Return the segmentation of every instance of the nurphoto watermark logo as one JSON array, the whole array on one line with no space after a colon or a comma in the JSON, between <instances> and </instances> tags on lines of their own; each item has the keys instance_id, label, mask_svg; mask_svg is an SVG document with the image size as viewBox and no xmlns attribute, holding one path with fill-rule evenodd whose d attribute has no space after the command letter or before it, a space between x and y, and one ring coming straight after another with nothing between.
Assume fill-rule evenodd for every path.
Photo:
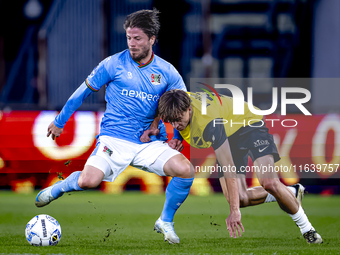
<instances>
[{"instance_id":1,"label":"nurphoto watermark logo","mask_svg":"<svg viewBox=\"0 0 340 255\"><path fill-rule=\"evenodd\" d=\"M236 86L231 84L215 84L211 86L205 83L197 82L202 85L203 85L211 90L219 100L222 107L223 107L222 101L220 96L215 89L226 89L226 92L232 93L232 114L236 116L239 115L245 115L245 102L247 102L249 111L255 115L262 116L270 115L277 111L278 105L278 87L272 87L272 103L270 108L265 110L260 109L254 106L253 101L253 87L247 87L247 100L246 100L242 90ZM297 87L281 87L281 115L287 115L287 105L294 105L305 115L312 115L303 104L309 102L311 98L311 93L308 89ZM221 124L240 125L253 127L252 123L261 122L264 126L264 121L261 119L255 119L243 120L243 122L233 122L233 119L228 120L223 118L218 119L213 119L214 126ZM207 115L207 95L217 104L215 99L211 92L203 88L199 88L205 92L201 94L201 115ZM294 119L286 119L282 120L278 119L270 119L266 118L266 122L271 123L272 128L276 121L280 121L283 127L295 127L299 123ZM302 95L302 98L289 98L288 95L292 93ZM259 127L257 124L255 127Z\"/></svg>"},{"instance_id":2,"label":"nurphoto watermark logo","mask_svg":"<svg viewBox=\"0 0 340 255\"><path fill-rule=\"evenodd\" d=\"M305 178L340 178L340 101L336 98L340 91L338 79L282 78L191 78L189 92L191 98L190 141L190 161L195 168L196 177L205 178L219 178L223 176L246 176L250 178L262 174L276 178L278 176L290 182L296 183ZM263 158L268 155L274 156L268 161L269 157Z\"/></svg>"}]
</instances>

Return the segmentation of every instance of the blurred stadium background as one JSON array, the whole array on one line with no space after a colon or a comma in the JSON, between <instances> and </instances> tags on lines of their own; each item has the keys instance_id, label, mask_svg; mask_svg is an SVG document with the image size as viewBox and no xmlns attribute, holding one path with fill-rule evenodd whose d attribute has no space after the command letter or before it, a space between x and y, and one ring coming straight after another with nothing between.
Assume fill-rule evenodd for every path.
<instances>
[{"instance_id":1,"label":"blurred stadium background","mask_svg":"<svg viewBox=\"0 0 340 255\"><path fill-rule=\"evenodd\" d=\"M323 164L340 164L340 74L340 1L336 0L175 0L169 1L153 0L84 0L80 1L66 0L0 0L0 7L0 149L0 190L11 189L17 192L32 192L48 185L60 176L66 177L72 171L81 170L87 158L95 147L95 137L105 106L103 89L86 100L79 110L66 125L62 136L55 142L46 138L47 126L64 104L68 98L100 61L106 57L126 49L126 36L122 25L126 15L140 9L158 8L161 12L161 29L158 43L154 48L155 53L171 63L177 68L189 87L190 78L222 77L259 79L284 78L298 78L296 86L311 90L312 100L305 106L314 114L309 118L293 107L285 118L295 118L300 124L294 128L273 127L270 131L274 134L284 165ZM119 193L125 190L139 190L153 194L162 193L170 180L129 168L113 183L103 183L99 189L109 193ZM298 173L280 176L285 184L299 182L307 186L308 192L328 195L340 193L338 182L340 168L337 173L326 174L314 173L303 179ZM272 88L283 86L273 80L264 84L249 84L242 88L246 94L246 86L254 87L254 104L267 110L272 97ZM198 195L208 195L214 192L220 192L218 181L214 176L202 176L196 179L190 193ZM215 159L211 152L206 151L202 165ZM257 185L256 180L248 176L248 185ZM189 157L189 148L186 144L183 154ZM167 126L171 138L172 130Z\"/></svg>"}]
</instances>

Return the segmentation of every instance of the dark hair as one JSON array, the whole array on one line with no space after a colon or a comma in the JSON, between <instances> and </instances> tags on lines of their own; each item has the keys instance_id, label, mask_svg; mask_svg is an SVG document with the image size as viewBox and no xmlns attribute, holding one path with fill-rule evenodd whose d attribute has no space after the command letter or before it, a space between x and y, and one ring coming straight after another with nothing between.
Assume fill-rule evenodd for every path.
<instances>
[{"instance_id":1,"label":"dark hair","mask_svg":"<svg viewBox=\"0 0 340 255\"><path fill-rule=\"evenodd\" d=\"M183 113L187 111L189 109L191 101L189 96L185 91L177 89L173 90L171 90L166 92L161 96L159 101L158 104L158 112L163 121L167 123L168 122L175 122L180 120L183 115Z\"/></svg>"},{"instance_id":2,"label":"dark hair","mask_svg":"<svg viewBox=\"0 0 340 255\"><path fill-rule=\"evenodd\" d=\"M141 29L147 35L149 39L153 36L155 36L157 42L158 33L160 29L159 14L160 12L155 8L152 10L143 10L137 11L128 15L125 20L124 24L124 28L125 30L130 27L130 28L134 28L136 27Z\"/></svg>"}]
</instances>

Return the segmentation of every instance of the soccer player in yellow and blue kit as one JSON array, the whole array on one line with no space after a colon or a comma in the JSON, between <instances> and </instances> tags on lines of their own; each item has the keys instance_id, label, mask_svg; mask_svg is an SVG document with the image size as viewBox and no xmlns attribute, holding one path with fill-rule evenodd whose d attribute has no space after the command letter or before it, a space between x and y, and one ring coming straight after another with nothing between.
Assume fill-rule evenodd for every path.
<instances>
[{"instance_id":1,"label":"soccer player in yellow and blue kit","mask_svg":"<svg viewBox=\"0 0 340 255\"><path fill-rule=\"evenodd\" d=\"M152 47L156 41L160 26L157 9L153 10L141 10L128 15L124 23L127 39L128 49L107 58L98 65L68 100L60 113L49 126L47 136L51 135L52 139L60 136L66 123L71 116L88 96L105 86L106 90L105 99L107 103L95 149L87 161L82 171L73 172L69 177L39 192L35 201L36 206L41 207L62 196L66 192L77 191L97 187L103 180L113 182L119 174L131 165L142 170L155 173L161 176L173 176L166 190L166 199L161 216L155 223L154 229L163 234L165 240L172 244L180 241L174 229L173 219L176 211L185 200L188 195L193 181L194 171L190 163L182 154L168 146L164 123L159 127L160 131L156 136L152 136L150 142L144 143L139 139L144 131L149 129L156 112L159 98L164 92L174 89L186 91L186 87L181 76L173 66L153 53Z\"/></svg>"},{"instance_id":2,"label":"soccer player in yellow and blue kit","mask_svg":"<svg viewBox=\"0 0 340 255\"><path fill-rule=\"evenodd\" d=\"M263 116L255 115L249 110L247 102L244 102L244 115L233 115L233 98L226 96L220 95L222 105L212 103L215 100L207 94L203 95L207 98L207 103L206 114L202 114L202 97L203 93L195 93L178 90L172 90L163 94L160 99L158 107L159 115L164 122L169 122L179 133L174 135L177 140L170 143L180 143L181 137L191 145L196 148L207 148L212 147L215 152L217 160L221 168L227 170L224 174L224 178L220 178L221 185L229 203L234 202L234 196L239 197L238 190L234 190L238 185L229 185L231 182L227 173L232 172L234 168L240 175L248 161L248 154L252 159L254 165L258 167L259 171L255 171L261 185L255 192L257 197L251 197L253 205L263 203L268 196L277 201L282 210L289 214L299 228L302 234L308 243L323 243L322 238L315 230L309 221L303 209L293 194L285 185L281 183L275 171L261 171L262 167L266 167L269 169L274 169L274 163L280 159L277 149L272 136L268 131L262 120ZM248 206L252 204L248 202L242 206ZM227 225L230 233L230 228L227 217ZM245 187L238 187L241 189Z\"/></svg>"}]
</instances>

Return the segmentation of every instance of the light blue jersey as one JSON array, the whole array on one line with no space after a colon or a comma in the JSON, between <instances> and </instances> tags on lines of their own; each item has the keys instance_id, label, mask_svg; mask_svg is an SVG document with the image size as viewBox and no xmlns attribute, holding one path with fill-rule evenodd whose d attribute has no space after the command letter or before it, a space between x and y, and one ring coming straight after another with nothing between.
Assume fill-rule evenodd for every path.
<instances>
[{"instance_id":1,"label":"light blue jersey","mask_svg":"<svg viewBox=\"0 0 340 255\"><path fill-rule=\"evenodd\" d=\"M133 61L128 49L107 58L98 65L87 78L85 82L87 87L81 86L70 98L62 111L55 120L55 125L59 127L63 127L74 109L69 109L68 104L72 97L80 98L81 102L92 92L96 92L104 85L106 85L106 90L105 99L107 103L106 110L101 125L100 135L106 135L141 144L140 137L150 126L155 116L159 98L165 92L174 89L180 89L186 91L186 88L182 78L175 68L169 63L157 56L153 54L151 60L144 64ZM167 140L164 124L160 128L160 134L156 137L152 137L152 140Z\"/></svg>"}]
</instances>

